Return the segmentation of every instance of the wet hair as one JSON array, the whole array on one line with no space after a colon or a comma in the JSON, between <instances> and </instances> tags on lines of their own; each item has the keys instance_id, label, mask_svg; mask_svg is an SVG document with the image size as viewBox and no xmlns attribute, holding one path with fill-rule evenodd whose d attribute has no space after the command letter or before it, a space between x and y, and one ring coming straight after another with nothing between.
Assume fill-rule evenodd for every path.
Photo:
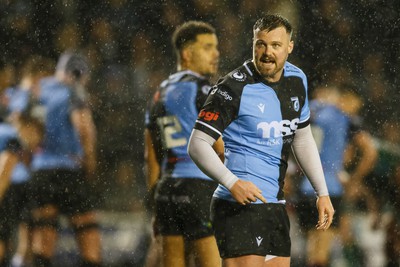
<instances>
[{"instance_id":1,"label":"wet hair","mask_svg":"<svg viewBox=\"0 0 400 267\"><path fill-rule=\"evenodd\" d=\"M201 34L215 34L216 32L214 27L209 24L205 22L199 21L188 21L177 27L172 36L172 44L175 51L179 57L182 50L188 45L192 43L196 42L197 36Z\"/></svg>"},{"instance_id":2,"label":"wet hair","mask_svg":"<svg viewBox=\"0 0 400 267\"><path fill-rule=\"evenodd\" d=\"M279 27L284 27L286 31L290 36L291 38L293 30L292 26L288 20L280 15L276 14L267 14L260 18L256 21L253 27L253 31L259 30L262 31L266 31L268 32L275 29Z\"/></svg>"},{"instance_id":3,"label":"wet hair","mask_svg":"<svg viewBox=\"0 0 400 267\"><path fill-rule=\"evenodd\" d=\"M82 54L69 51L67 51L62 54L59 59L56 67L56 71L59 71L64 72L68 74L72 74L75 78L79 79L82 75L87 74L89 71L89 67L87 59Z\"/></svg>"}]
</instances>

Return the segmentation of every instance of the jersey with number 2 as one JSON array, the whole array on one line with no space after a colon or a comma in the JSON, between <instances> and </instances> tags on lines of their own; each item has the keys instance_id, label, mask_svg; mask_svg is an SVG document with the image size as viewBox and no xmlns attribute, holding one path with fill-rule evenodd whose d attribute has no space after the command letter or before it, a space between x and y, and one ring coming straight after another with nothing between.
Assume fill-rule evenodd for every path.
<instances>
[{"instance_id":1,"label":"jersey with number 2","mask_svg":"<svg viewBox=\"0 0 400 267\"><path fill-rule=\"evenodd\" d=\"M190 136L200 108L205 101L211 88L208 80L204 77L194 72L186 70L186 71L177 72L161 83L160 89L154 95L151 105L146 114L145 122L147 127L150 131L152 139L161 169L162 177L177 178L197 178L210 180L211 179L198 169L189 156L187 152L187 147Z\"/></svg>"}]
</instances>

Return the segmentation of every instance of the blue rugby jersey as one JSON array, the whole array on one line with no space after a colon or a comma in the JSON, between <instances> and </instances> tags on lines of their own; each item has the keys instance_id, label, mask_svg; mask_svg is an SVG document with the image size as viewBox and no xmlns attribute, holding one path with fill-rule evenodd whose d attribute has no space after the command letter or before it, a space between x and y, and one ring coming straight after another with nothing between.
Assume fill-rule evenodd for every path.
<instances>
[{"instance_id":1,"label":"blue rugby jersey","mask_svg":"<svg viewBox=\"0 0 400 267\"><path fill-rule=\"evenodd\" d=\"M331 104L322 103L318 100L310 101L311 119L311 124L314 137L318 146L322 165L324 170L325 178L331 196L341 196L343 193L343 189L341 183L338 178L338 173L344 169L344 152L349 140L351 139L356 132L360 130L360 126L358 121L350 117L335 106ZM307 178L303 178L301 185L301 193L310 196L315 196L314 190Z\"/></svg>"},{"instance_id":2,"label":"blue rugby jersey","mask_svg":"<svg viewBox=\"0 0 400 267\"><path fill-rule=\"evenodd\" d=\"M307 82L305 74L297 67L289 63L285 63L283 74L280 80L275 83L268 82L259 75L252 61L247 61L241 66L224 77L212 88L209 96L199 115L194 128L203 131L216 139L222 134L225 147L225 166L241 179L251 181L260 189L269 203L284 202L283 188L288 159L295 132L299 128L307 127L310 114L307 97ZM214 193L214 197L235 201L228 190L220 184ZM257 204L262 202L258 199Z\"/></svg>"},{"instance_id":3,"label":"blue rugby jersey","mask_svg":"<svg viewBox=\"0 0 400 267\"><path fill-rule=\"evenodd\" d=\"M0 123L0 153L6 150L8 150L12 152L17 153L21 150L21 147L16 129L7 123ZM18 162L13 169L11 175L11 183L14 184L22 183L28 181L30 178L30 173L28 167L24 163Z\"/></svg>"},{"instance_id":4,"label":"blue rugby jersey","mask_svg":"<svg viewBox=\"0 0 400 267\"><path fill-rule=\"evenodd\" d=\"M29 90L25 90L17 86L18 87L11 87L6 89L5 93L6 97L8 97L9 101L8 106L8 112L12 113L13 112L20 112L24 111L27 107L29 103L30 96L30 92Z\"/></svg>"},{"instance_id":5,"label":"blue rugby jersey","mask_svg":"<svg viewBox=\"0 0 400 267\"><path fill-rule=\"evenodd\" d=\"M158 160L161 166L162 178L196 178L212 180L197 168L187 153L187 147L190 136L201 106L204 104L211 86L206 78L192 71L186 70L171 75L167 80L162 82L160 88L155 94L152 102L146 113L145 124L150 131L155 148Z\"/></svg>"},{"instance_id":6,"label":"blue rugby jersey","mask_svg":"<svg viewBox=\"0 0 400 267\"><path fill-rule=\"evenodd\" d=\"M66 169L75 170L81 167L80 163L83 155L83 151L79 139L78 135L71 122L70 116L73 109L82 107L84 103L71 88L60 82L53 77L42 79L40 85L40 92L37 101L38 106L34 108L40 111L45 127L45 132L42 147L34 154L32 164L32 170L61 169Z\"/></svg>"}]
</instances>

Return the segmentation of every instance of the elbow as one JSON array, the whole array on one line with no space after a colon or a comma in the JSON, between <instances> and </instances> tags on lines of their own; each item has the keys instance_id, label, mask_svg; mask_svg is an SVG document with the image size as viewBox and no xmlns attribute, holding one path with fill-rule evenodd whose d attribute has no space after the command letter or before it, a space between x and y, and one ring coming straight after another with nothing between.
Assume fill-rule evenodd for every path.
<instances>
[{"instance_id":1,"label":"elbow","mask_svg":"<svg viewBox=\"0 0 400 267\"><path fill-rule=\"evenodd\" d=\"M193 160L194 151L193 142L192 138L190 138L187 148L187 152L191 159Z\"/></svg>"}]
</instances>

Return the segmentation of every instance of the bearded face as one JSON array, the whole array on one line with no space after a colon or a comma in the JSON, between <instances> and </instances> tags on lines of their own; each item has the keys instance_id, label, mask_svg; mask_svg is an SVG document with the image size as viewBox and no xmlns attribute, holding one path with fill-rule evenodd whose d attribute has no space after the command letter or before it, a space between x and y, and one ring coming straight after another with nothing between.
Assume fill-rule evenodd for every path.
<instances>
[{"instance_id":1,"label":"bearded face","mask_svg":"<svg viewBox=\"0 0 400 267\"><path fill-rule=\"evenodd\" d=\"M279 27L270 31L266 31L258 30L254 31L253 54L253 60L257 69L263 78L270 82L278 82L282 74L284 65L289 55L293 49L293 41L290 40L290 34L286 32L285 27Z\"/></svg>"}]
</instances>

